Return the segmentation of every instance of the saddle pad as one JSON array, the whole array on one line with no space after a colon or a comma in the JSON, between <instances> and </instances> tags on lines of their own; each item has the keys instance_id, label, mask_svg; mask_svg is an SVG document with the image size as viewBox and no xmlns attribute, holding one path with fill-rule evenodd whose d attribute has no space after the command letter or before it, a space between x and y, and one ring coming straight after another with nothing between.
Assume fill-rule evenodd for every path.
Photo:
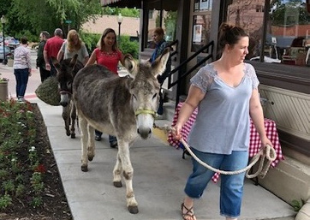
<instances>
[{"instance_id":1,"label":"saddle pad","mask_svg":"<svg viewBox=\"0 0 310 220\"><path fill-rule=\"evenodd\" d=\"M57 78L52 76L53 77L49 77L41 83L35 91L36 94L38 98L47 104L54 106L59 106L60 100L60 96L58 86L58 82Z\"/></svg>"}]
</instances>

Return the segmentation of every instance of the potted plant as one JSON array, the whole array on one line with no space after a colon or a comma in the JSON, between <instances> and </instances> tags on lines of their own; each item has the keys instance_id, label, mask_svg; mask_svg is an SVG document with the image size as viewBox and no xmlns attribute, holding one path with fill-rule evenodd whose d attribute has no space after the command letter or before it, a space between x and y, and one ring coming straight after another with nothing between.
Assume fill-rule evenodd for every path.
<instances>
[{"instance_id":1,"label":"potted plant","mask_svg":"<svg viewBox=\"0 0 310 220\"><path fill-rule=\"evenodd\" d=\"M8 83L9 79L1 77L1 72L0 74L0 101L6 101L8 98Z\"/></svg>"}]
</instances>

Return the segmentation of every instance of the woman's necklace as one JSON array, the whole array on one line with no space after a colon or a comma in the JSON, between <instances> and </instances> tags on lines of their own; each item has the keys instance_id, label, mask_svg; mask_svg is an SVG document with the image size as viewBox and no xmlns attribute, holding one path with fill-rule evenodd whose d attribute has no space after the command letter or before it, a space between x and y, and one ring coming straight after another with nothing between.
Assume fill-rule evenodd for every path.
<instances>
[{"instance_id":1,"label":"woman's necklace","mask_svg":"<svg viewBox=\"0 0 310 220\"><path fill-rule=\"evenodd\" d=\"M113 50L109 51L106 51L105 50L101 51L102 54L111 56L112 54L113 56L114 52Z\"/></svg>"}]
</instances>

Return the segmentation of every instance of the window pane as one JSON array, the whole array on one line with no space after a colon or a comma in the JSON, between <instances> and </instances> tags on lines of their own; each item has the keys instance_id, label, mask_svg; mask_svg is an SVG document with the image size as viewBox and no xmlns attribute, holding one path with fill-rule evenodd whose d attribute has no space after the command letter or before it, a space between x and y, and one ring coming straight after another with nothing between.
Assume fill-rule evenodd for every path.
<instances>
[{"instance_id":1,"label":"window pane","mask_svg":"<svg viewBox=\"0 0 310 220\"><path fill-rule=\"evenodd\" d=\"M307 51L310 45L309 39L310 31L310 17L306 10L305 4L305 0L295 1L297 0L282 0L280 1L271 1L270 19L268 23L270 24L267 30L266 43L265 47L271 48L270 52L266 56L280 59L282 64L286 64L304 66L306 65L307 55Z\"/></svg>"},{"instance_id":2,"label":"window pane","mask_svg":"<svg viewBox=\"0 0 310 220\"><path fill-rule=\"evenodd\" d=\"M237 25L248 31L250 37L249 52L247 59L254 60L260 60L261 51L263 51L264 62L285 64L305 66L307 62L307 53L310 46L310 15L306 11L305 0L270 0L270 6L269 15L265 25L267 25L267 33L265 37L265 45L262 45L263 31L263 21L265 6L265 0L240 0L238 1L234 1L227 7L227 22Z\"/></svg>"},{"instance_id":3,"label":"window pane","mask_svg":"<svg viewBox=\"0 0 310 220\"><path fill-rule=\"evenodd\" d=\"M240 1L232 1L232 3L228 5L227 10L227 22L241 27L245 29L249 34L250 43L249 44L249 53L245 59L255 59L259 60L260 51L261 45L261 40L263 33L263 24L265 4L265 0L242 0L244 1L238 0Z\"/></svg>"},{"instance_id":4,"label":"window pane","mask_svg":"<svg viewBox=\"0 0 310 220\"><path fill-rule=\"evenodd\" d=\"M198 51L201 48L209 43L210 30L211 24L211 12L209 13L204 13L204 15L194 15L193 18L192 36L192 40L191 51L194 52Z\"/></svg>"},{"instance_id":5,"label":"window pane","mask_svg":"<svg viewBox=\"0 0 310 220\"><path fill-rule=\"evenodd\" d=\"M194 3L194 12L200 12L208 10L211 11L212 9L212 1L214 0L195 0Z\"/></svg>"},{"instance_id":6,"label":"window pane","mask_svg":"<svg viewBox=\"0 0 310 220\"><path fill-rule=\"evenodd\" d=\"M162 26L165 32L165 39L167 42L171 42L175 40L176 38L176 26L177 12L175 11L163 11ZM149 13L148 35L148 39L147 48L155 48L156 45L154 44L153 39L153 35L155 28L160 26L160 11L158 10L150 10Z\"/></svg>"}]
</instances>

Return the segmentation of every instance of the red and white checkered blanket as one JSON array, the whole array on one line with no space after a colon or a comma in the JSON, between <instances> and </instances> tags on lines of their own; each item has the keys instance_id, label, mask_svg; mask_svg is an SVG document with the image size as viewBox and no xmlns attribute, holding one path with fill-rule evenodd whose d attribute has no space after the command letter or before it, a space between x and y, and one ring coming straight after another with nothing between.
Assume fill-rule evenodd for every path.
<instances>
[{"instance_id":1,"label":"red and white checkered blanket","mask_svg":"<svg viewBox=\"0 0 310 220\"><path fill-rule=\"evenodd\" d=\"M274 167L278 164L280 160L284 160L281 147L279 140L278 133L276 128L276 124L273 120L267 119L265 118L264 122L267 136L270 140L272 143L277 155L276 160L272 162L271 166ZM258 153L261 147L261 143L259 135L251 119L250 136L249 157L252 157ZM195 110L183 127L181 132L183 138L186 143L187 139L192 126L195 122L198 111L196 108ZM179 148L180 144L180 142L176 140L175 141L171 132L169 132L168 135L168 141L170 145ZM180 102L177 107L174 116L172 124L172 128L175 125L178 119L179 111L183 103L181 102ZM219 176L217 172L213 177L212 180L217 183Z\"/></svg>"}]
</instances>

